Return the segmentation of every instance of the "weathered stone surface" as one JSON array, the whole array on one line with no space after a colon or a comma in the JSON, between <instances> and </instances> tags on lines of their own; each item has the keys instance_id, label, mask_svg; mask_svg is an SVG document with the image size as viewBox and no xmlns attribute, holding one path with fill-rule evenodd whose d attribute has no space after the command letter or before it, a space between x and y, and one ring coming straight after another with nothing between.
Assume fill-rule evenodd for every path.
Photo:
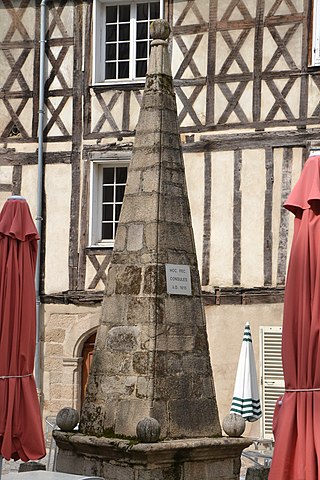
<instances>
[{"instance_id":1,"label":"weathered stone surface","mask_svg":"<svg viewBox=\"0 0 320 480\"><path fill-rule=\"evenodd\" d=\"M115 293L122 295L135 295L139 294L141 286L142 276L141 277L142 270L140 266L135 266L131 265L123 266L118 265L116 269L116 276Z\"/></svg>"},{"instance_id":2,"label":"weathered stone surface","mask_svg":"<svg viewBox=\"0 0 320 480\"><path fill-rule=\"evenodd\" d=\"M205 320L202 304L196 253L195 249L176 111L175 99L166 42L158 38L152 45L150 63L133 152L114 250L109 269L101 323L96 344L89 383L81 417L80 428L83 433L107 434L136 437L135 426L142 417L153 417L161 424L161 439L171 438L217 436L221 433L211 372ZM192 296L167 294L165 265L169 263L190 266Z\"/></svg>"},{"instance_id":3,"label":"weathered stone surface","mask_svg":"<svg viewBox=\"0 0 320 480\"><path fill-rule=\"evenodd\" d=\"M141 296L139 297L132 297L128 299L128 310L125 317L128 324L137 325L137 324L144 325L149 325L150 323L154 323L155 319L156 311L156 307L154 303L150 302L150 298Z\"/></svg>"},{"instance_id":4,"label":"weathered stone surface","mask_svg":"<svg viewBox=\"0 0 320 480\"><path fill-rule=\"evenodd\" d=\"M136 428L137 436L140 441L144 443L153 443L158 441L160 437L160 432L161 430L159 422L155 419L151 417L146 417L139 421Z\"/></svg>"},{"instance_id":5,"label":"weathered stone surface","mask_svg":"<svg viewBox=\"0 0 320 480\"><path fill-rule=\"evenodd\" d=\"M152 39L156 39L167 40L170 34L170 28L169 23L162 19L160 19L155 22L152 23L150 27L150 35Z\"/></svg>"},{"instance_id":6,"label":"weathered stone surface","mask_svg":"<svg viewBox=\"0 0 320 480\"><path fill-rule=\"evenodd\" d=\"M245 429L245 419L240 415L236 415L238 414L231 413L226 416L223 420L222 425L224 431L228 436L233 437L240 437L243 433Z\"/></svg>"},{"instance_id":7,"label":"weathered stone surface","mask_svg":"<svg viewBox=\"0 0 320 480\"><path fill-rule=\"evenodd\" d=\"M63 342L65 338L65 329L59 328L54 328L50 329L48 328L45 333L45 340L47 343L56 342L63 343Z\"/></svg>"},{"instance_id":8,"label":"weathered stone surface","mask_svg":"<svg viewBox=\"0 0 320 480\"><path fill-rule=\"evenodd\" d=\"M144 171L142 173L141 188L142 192L149 192L158 191L159 185L159 165L157 165Z\"/></svg>"},{"instance_id":9,"label":"weathered stone surface","mask_svg":"<svg viewBox=\"0 0 320 480\"><path fill-rule=\"evenodd\" d=\"M142 249L143 247L143 243L144 225L142 224L131 224L128 226L127 243L127 249L129 252L132 251L138 251Z\"/></svg>"},{"instance_id":10,"label":"weathered stone surface","mask_svg":"<svg viewBox=\"0 0 320 480\"><path fill-rule=\"evenodd\" d=\"M133 369L134 372L141 375L144 375L153 370L154 360L153 356L151 352L143 351L139 352L135 352L132 357Z\"/></svg>"},{"instance_id":11,"label":"weathered stone surface","mask_svg":"<svg viewBox=\"0 0 320 480\"><path fill-rule=\"evenodd\" d=\"M215 405L215 399L188 399L175 399L168 402L169 414L171 422L171 431L175 438L178 436L191 438L200 436L204 424L206 424L207 431L211 431L207 435L218 436L221 434L220 425L217 425L215 418L215 410L212 405Z\"/></svg>"},{"instance_id":12,"label":"weathered stone surface","mask_svg":"<svg viewBox=\"0 0 320 480\"><path fill-rule=\"evenodd\" d=\"M80 475L89 474L101 475L108 480L119 480L184 480L238 480L240 472L240 456L243 449L249 446L251 442L245 439L213 438L186 439L161 442L132 444L127 440L90 437L79 434L72 435L55 430L54 436L59 448L57 467L58 471L76 473Z\"/></svg>"},{"instance_id":13,"label":"weathered stone surface","mask_svg":"<svg viewBox=\"0 0 320 480\"><path fill-rule=\"evenodd\" d=\"M119 465L115 465L111 463L108 463L103 465L103 476L105 479L120 480L135 480L135 474L133 470L134 469L128 470L126 466Z\"/></svg>"},{"instance_id":14,"label":"weathered stone surface","mask_svg":"<svg viewBox=\"0 0 320 480\"><path fill-rule=\"evenodd\" d=\"M36 471L40 470L45 471L46 469L46 465L42 463L34 461L27 461L29 462L21 463L19 466L19 473L32 471Z\"/></svg>"},{"instance_id":15,"label":"weathered stone surface","mask_svg":"<svg viewBox=\"0 0 320 480\"><path fill-rule=\"evenodd\" d=\"M151 192L149 193L140 194L134 195L130 195L130 203L129 205L124 202L121 213L121 221L128 223L136 222L141 223L146 222L146 223L154 221L157 215L157 192Z\"/></svg>"},{"instance_id":16,"label":"weathered stone surface","mask_svg":"<svg viewBox=\"0 0 320 480\"><path fill-rule=\"evenodd\" d=\"M137 381L136 396L138 398L144 399L151 398L153 394L153 378L145 376L140 376Z\"/></svg>"},{"instance_id":17,"label":"weathered stone surface","mask_svg":"<svg viewBox=\"0 0 320 480\"><path fill-rule=\"evenodd\" d=\"M148 416L150 409L150 405L148 400L142 399L125 399L119 401L117 410L117 414L115 426L115 431L120 435L131 437L136 437L136 424L140 421L142 417ZM128 418L129 420L129 426L128 423Z\"/></svg>"},{"instance_id":18,"label":"weathered stone surface","mask_svg":"<svg viewBox=\"0 0 320 480\"><path fill-rule=\"evenodd\" d=\"M140 190L141 173L141 169L135 170L134 171L131 167L130 170L130 183L127 184L126 189L126 195L137 194ZM117 234L118 236L118 231Z\"/></svg>"},{"instance_id":19,"label":"weathered stone surface","mask_svg":"<svg viewBox=\"0 0 320 480\"><path fill-rule=\"evenodd\" d=\"M162 295L166 290L165 270L163 265L153 264L155 265L149 265L145 267L144 274L144 286L143 293L149 295Z\"/></svg>"},{"instance_id":20,"label":"weathered stone surface","mask_svg":"<svg viewBox=\"0 0 320 480\"><path fill-rule=\"evenodd\" d=\"M269 477L270 467L266 467L262 466L260 467L256 466L254 467L250 467L247 469L246 476L246 480L268 480Z\"/></svg>"},{"instance_id":21,"label":"weathered stone surface","mask_svg":"<svg viewBox=\"0 0 320 480\"><path fill-rule=\"evenodd\" d=\"M108 350L113 351L118 350L124 352L130 352L134 351L138 348L139 342L139 336L140 330L138 327L128 326L119 326L117 327L112 327L109 331L106 338L106 346Z\"/></svg>"},{"instance_id":22,"label":"weathered stone surface","mask_svg":"<svg viewBox=\"0 0 320 480\"><path fill-rule=\"evenodd\" d=\"M63 431L69 432L71 431L75 428L79 421L79 415L78 411L70 407L65 407L58 412L56 419L57 426Z\"/></svg>"}]
</instances>

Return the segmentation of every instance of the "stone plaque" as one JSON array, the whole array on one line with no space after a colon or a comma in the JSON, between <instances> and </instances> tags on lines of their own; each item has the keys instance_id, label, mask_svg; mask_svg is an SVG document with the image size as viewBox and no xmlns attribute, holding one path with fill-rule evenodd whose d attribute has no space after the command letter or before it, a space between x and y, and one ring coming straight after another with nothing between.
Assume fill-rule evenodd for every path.
<instances>
[{"instance_id":1,"label":"stone plaque","mask_svg":"<svg viewBox=\"0 0 320 480\"><path fill-rule=\"evenodd\" d=\"M168 294L185 295L191 295L191 284L190 265L184 265L166 264L166 274L167 292Z\"/></svg>"}]
</instances>

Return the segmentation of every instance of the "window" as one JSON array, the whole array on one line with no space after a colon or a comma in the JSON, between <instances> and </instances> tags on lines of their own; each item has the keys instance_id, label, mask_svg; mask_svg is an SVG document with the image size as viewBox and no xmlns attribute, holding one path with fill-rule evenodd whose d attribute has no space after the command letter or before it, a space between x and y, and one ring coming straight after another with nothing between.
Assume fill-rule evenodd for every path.
<instances>
[{"instance_id":1,"label":"window","mask_svg":"<svg viewBox=\"0 0 320 480\"><path fill-rule=\"evenodd\" d=\"M150 47L150 25L152 21L160 17L162 12L162 0L143 1L139 0L121 0L117 2L102 0L95 0L94 34L95 40L94 63L94 83L105 82L112 83L127 82L143 80L146 74Z\"/></svg>"},{"instance_id":2,"label":"window","mask_svg":"<svg viewBox=\"0 0 320 480\"><path fill-rule=\"evenodd\" d=\"M312 39L311 66L320 66L320 0L313 0L313 12L312 19L313 17L312 32Z\"/></svg>"},{"instance_id":3,"label":"window","mask_svg":"<svg viewBox=\"0 0 320 480\"><path fill-rule=\"evenodd\" d=\"M121 210L127 178L128 160L104 161L93 161L91 165L91 185L90 230L90 246L105 247L113 247Z\"/></svg>"}]
</instances>

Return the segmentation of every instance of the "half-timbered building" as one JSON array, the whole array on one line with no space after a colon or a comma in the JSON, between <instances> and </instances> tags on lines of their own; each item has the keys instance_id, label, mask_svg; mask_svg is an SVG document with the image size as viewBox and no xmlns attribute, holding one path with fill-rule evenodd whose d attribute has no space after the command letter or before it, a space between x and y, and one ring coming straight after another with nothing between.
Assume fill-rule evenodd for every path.
<instances>
[{"instance_id":1,"label":"half-timbered building","mask_svg":"<svg viewBox=\"0 0 320 480\"><path fill-rule=\"evenodd\" d=\"M320 131L320 0L41 0L0 0L0 207L11 193L26 197L36 218L40 194L41 214L40 327L41 339L40 386L44 415L53 415L66 405L80 409L86 383L111 252L122 202L148 59L150 22L161 15L171 23L170 48L181 135L197 251L206 311L209 339L220 413L223 418L230 407L244 324L250 320L262 390L265 416L260 431L257 424L247 434L269 435L272 405L283 387L280 358L282 307L284 287L292 230L290 215L281 206L296 180L307 157L316 147ZM37 188L38 173L43 177L43 192Z\"/></svg>"}]
</instances>

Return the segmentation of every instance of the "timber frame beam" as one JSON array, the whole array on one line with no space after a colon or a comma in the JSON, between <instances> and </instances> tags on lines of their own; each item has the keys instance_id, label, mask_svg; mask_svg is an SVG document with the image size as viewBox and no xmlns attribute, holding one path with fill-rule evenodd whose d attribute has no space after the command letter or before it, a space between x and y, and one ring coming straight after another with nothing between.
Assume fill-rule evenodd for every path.
<instances>
[{"instance_id":1,"label":"timber frame beam","mask_svg":"<svg viewBox=\"0 0 320 480\"><path fill-rule=\"evenodd\" d=\"M271 147L294 147L303 146L310 147L311 142L319 141L320 137L320 128L307 130L283 130L263 132L242 133L223 135L204 135L200 136L200 140L192 143L187 143L183 145L183 151L187 153L192 152L221 151L225 151L241 149L255 149Z\"/></svg>"}]
</instances>

